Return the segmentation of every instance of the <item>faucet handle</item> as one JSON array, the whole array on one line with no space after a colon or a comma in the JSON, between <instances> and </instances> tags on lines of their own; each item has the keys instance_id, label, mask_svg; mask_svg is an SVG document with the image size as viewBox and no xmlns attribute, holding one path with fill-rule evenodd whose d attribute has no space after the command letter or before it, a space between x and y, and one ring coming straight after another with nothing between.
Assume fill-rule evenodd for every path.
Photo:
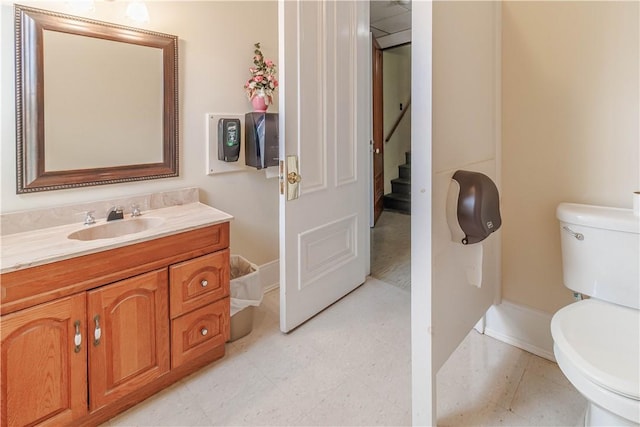
<instances>
[{"instance_id":1,"label":"faucet handle","mask_svg":"<svg viewBox=\"0 0 640 427\"><path fill-rule=\"evenodd\" d=\"M92 210L90 211L85 211L84 214L85 214L84 225L90 225L96 223L95 218L93 215L94 211Z\"/></svg>"},{"instance_id":2,"label":"faucet handle","mask_svg":"<svg viewBox=\"0 0 640 427\"><path fill-rule=\"evenodd\" d=\"M136 204L132 204L131 207L132 210L131 215L132 217L136 217L141 215L141 212L138 205Z\"/></svg>"}]
</instances>

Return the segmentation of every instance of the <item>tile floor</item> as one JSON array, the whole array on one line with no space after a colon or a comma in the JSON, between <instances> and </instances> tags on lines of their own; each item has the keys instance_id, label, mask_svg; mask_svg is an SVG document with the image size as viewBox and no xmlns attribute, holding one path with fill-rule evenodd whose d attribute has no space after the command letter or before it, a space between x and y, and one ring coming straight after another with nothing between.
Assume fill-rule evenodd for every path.
<instances>
[{"instance_id":1,"label":"tile floor","mask_svg":"<svg viewBox=\"0 0 640 427\"><path fill-rule=\"evenodd\" d=\"M410 289L411 283L411 215L390 211L383 211L374 228L371 229L371 276L404 289Z\"/></svg>"},{"instance_id":2,"label":"tile floor","mask_svg":"<svg viewBox=\"0 0 640 427\"><path fill-rule=\"evenodd\" d=\"M409 291L370 277L365 284L288 335L280 333L278 327L278 291L269 292L256 312L254 330L248 336L227 345L227 356L106 423L110 426L280 425L311 426L381 425L398 426L411 424L410 380L410 295ZM585 401L564 378L555 364L488 337L472 331L438 373L438 425L492 425L567 426L579 423Z\"/></svg>"}]
</instances>

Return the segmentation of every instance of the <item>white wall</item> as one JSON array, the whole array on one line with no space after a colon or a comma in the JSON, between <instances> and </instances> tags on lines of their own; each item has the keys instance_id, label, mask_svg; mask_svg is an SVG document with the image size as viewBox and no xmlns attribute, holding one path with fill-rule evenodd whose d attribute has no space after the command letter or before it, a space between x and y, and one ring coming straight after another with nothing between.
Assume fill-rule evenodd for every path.
<instances>
[{"instance_id":1,"label":"white wall","mask_svg":"<svg viewBox=\"0 0 640 427\"><path fill-rule=\"evenodd\" d=\"M177 35L179 39L180 176L176 178L17 195L15 191L16 170L15 163L15 141L13 3L3 2L1 8L1 59L0 74L2 111L1 116L1 148L0 152L1 184L0 213L71 204L185 187L199 187L201 201L236 216L231 226L231 250L240 253L259 265L278 258L278 187L276 179L266 179L264 171L253 171L207 176L205 158L206 148L205 113L228 113L243 114L251 109L242 86L249 75L248 68L252 66L253 44L261 41L264 54L279 64L277 56L278 42L277 1L240 2L236 1L169 1L164 2L147 2L150 14L150 23L139 25L124 17L126 2L96 2L96 10L82 15L90 18ZM72 14L68 2L25 1L20 4ZM277 112L277 104L269 110Z\"/></svg>"},{"instance_id":2,"label":"white wall","mask_svg":"<svg viewBox=\"0 0 640 427\"><path fill-rule=\"evenodd\" d=\"M386 138L401 113L400 104L406 109L411 93L411 44L383 50L383 86L384 138ZM405 153L411 150L411 114L407 112L389 141L384 143L384 179L385 183L384 194L392 192L391 181L399 176L398 165L405 164Z\"/></svg>"},{"instance_id":3,"label":"white wall","mask_svg":"<svg viewBox=\"0 0 640 427\"><path fill-rule=\"evenodd\" d=\"M639 42L640 2L505 2L503 8L503 59L502 72L503 114L502 118L503 146L503 296L507 301L552 314L571 301L571 291L563 287L559 231L554 209L562 201L632 208L632 191L640 190L640 106L640 49Z\"/></svg>"}]
</instances>

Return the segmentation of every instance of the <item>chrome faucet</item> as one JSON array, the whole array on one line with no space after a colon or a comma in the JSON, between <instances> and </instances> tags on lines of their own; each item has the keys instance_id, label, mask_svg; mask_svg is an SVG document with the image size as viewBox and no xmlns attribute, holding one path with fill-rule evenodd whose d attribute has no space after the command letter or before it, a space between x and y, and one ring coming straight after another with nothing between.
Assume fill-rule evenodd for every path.
<instances>
[{"instance_id":1,"label":"chrome faucet","mask_svg":"<svg viewBox=\"0 0 640 427\"><path fill-rule=\"evenodd\" d=\"M114 220L123 219L124 215L123 210L121 206L115 206L111 208L110 208L107 214L107 218L106 221L110 221Z\"/></svg>"},{"instance_id":2,"label":"chrome faucet","mask_svg":"<svg viewBox=\"0 0 640 427\"><path fill-rule=\"evenodd\" d=\"M133 217L137 217L141 215L141 212L137 204L132 204L131 209L132 209L131 216Z\"/></svg>"}]
</instances>

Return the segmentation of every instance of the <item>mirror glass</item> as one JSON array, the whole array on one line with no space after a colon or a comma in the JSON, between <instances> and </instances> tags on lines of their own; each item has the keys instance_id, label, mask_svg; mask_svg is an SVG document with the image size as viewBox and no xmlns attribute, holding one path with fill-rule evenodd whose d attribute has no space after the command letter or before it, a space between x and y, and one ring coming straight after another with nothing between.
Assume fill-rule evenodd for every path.
<instances>
[{"instance_id":1,"label":"mirror glass","mask_svg":"<svg viewBox=\"0 0 640 427\"><path fill-rule=\"evenodd\" d=\"M16 72L18 168L18 193L178 176L177 57L177 37L16 5Z\"/></svg>"}]
</instances>

